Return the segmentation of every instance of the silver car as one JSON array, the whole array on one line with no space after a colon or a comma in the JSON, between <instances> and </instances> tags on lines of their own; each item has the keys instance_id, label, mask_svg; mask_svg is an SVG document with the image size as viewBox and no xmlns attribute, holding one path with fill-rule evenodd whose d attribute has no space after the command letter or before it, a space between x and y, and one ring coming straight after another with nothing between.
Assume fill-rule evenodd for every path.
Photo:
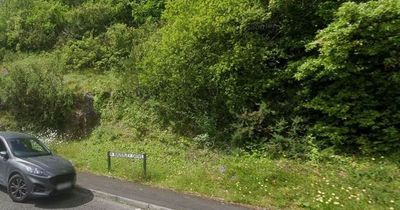
<instances>
[{"instance_id":1,"label":"silver car","mask_svg":"<svg viewBox=\"0 0 400 210\"><path fill-rule=\"evenodd\" d=\"M34 197L45 197L72 189L75 185L76 181L76 173L74 168L70 162L59 156L55 155L41 142L33 136L14 132L0 132L0 185L6 186L9 195L12 200L16 202L24 202L26 199Z\"/></svg>"}]
</instances>

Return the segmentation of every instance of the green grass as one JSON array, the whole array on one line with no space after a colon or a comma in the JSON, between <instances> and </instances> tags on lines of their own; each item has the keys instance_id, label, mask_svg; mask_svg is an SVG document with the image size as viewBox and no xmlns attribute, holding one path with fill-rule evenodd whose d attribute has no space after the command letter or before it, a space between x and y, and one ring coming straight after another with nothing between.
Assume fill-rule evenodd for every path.
<instances>
[{"instance_id":1,"label":"green grass","mask_svg":"<svg viewBox=\"0 0 400 210\"><path fill-rule=\"evenodd\" d=\"M74 72L70 73L64 75L64 81L65 85L76 93L99 92L109 91L118 87L119 82L120 78L115 72L106 72L101 74L97 72L98 73L88 70L87 71L78 73Z\"/></svg>"},{"instance_id":2,"label":"green grass","mask_svg":"<svg viewBox=\"0 0 400 210\"><path fill-rule=\"evenodd\" d=\"M267 155L251 154L239 150L235 150L228 153L215 150L200 148L190 139L175 134L159 125L157 118L151 110L151 103L141 103L134 100L126 103L112 101L106 105L100 104L100 109L102 124L88 137L81 140L51 144L52 149L57 153L73 161L78 170L117 177L123 179L174 190L253 206L275 209L392 209L400 209L400 157L371 157L367 158L335 156L324 157L322 162L310 162L286 159L270 159ZM84 75L71 73L65 76L65 84L70 88L77 91L86 92L90 91L99 92L113 90L120 78L116 77L112 73L99 76L91 73ZM148 176L144 179L141 160L134 161L125 159L113 159L112 173L108 173L106 153L110 150L119 152L148 153ZM16 129L17 125L14 118L6 112L0 112L0 125L9 129Z\"/></svg>"},{"instance_id":3,"label":"green grass","mask_svg":"<svg viewBox=\"0 0 400 210\"><path fill-rule=\"evenodd\" d=\"M119 178L175 190L254 206L271 208L308 209L400 209L400 176L399 163L387 157L363 158L358 158L334 156L328 161L317 163L298 161L285 159L273 160L267 157L251 155L241 151L233 151L229 154L195 147L188 139L169 136L168 132L160 133L155 136L140 140L131 139L130 135L123 132L118 127L103 125L89 138L79 141L51 145L56 153L72 160L79 170L92 172L98 174L111 175ZM106 154L108 150L123 152L148 153L148 178L143 178L142 162L123 159L114 159L111 174L107 171L107 161Z\"/></svg>"}]
</instances>

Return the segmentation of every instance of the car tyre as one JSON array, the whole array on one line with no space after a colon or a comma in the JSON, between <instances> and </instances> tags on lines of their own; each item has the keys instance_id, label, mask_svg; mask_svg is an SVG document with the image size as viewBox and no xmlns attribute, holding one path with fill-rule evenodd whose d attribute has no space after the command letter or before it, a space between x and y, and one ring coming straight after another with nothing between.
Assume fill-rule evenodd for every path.
<instances>
[{"instance_id":1,"label":"car tyre","mask_svg":"<svg viewBox=\"0 0 400 210\"><path fill-rule=\"evenodd\" d=\"M15 202L24 202L29 196L28 186L24 179L20 174L16 174L11 177L8 184L8 193L10 198Z\"/></svg>"}]
</instances>

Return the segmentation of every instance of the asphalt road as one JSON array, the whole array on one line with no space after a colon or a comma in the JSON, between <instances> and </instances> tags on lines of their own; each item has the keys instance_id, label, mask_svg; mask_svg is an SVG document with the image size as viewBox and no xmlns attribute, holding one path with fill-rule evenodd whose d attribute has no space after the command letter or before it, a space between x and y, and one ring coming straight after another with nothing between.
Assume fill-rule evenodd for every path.
<instances>
[{"instance_id":1,"label":"asphalt road","mask_svg":"<svg viewBox=\"0 0 400 210\"><path fill-rule=\"evenodd\" d=\"M75 189L69 193L63 194L49 198L38 199L34 199L30 200L25 203L14 203L8 196L4 187L0 187L0 210L28 210L51 209L59 209L96 210L121 210L136 209L131 207L111 201L110 201L95 197L89 190L83 189Z\"/></svg>"},{"instance_id":2,"label":"asphalt road","mask_svg":"<svg viewBox=\"0 0 400 210\"><path fill-rule=\"evenodd\" d=\"M77 182L79 186L83 186L87 188L134 200L150 204L168 208L182 210L180 209L189 210L249 210L250 208L243 206L233 204L225 203L221 201L198 197L181 193L166 189L162 189L148 186L132 182L115 179L108 177L95 175L88 173L78 173L78 177Z\"/></svg>"}]
</instances>

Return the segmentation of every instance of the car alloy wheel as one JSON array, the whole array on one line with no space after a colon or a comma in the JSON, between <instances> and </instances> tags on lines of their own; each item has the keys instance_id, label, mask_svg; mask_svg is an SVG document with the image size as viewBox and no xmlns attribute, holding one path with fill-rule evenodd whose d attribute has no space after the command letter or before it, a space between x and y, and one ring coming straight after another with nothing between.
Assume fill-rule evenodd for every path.
<instances>
[{"instance_id":1,"label":"car alloy wheel","mask_svg":"<svg viewBox=\"0 0 400 210\"><path fill-rule=\"evenodd\" d=\"M26 183L24 179L21 175L17 174L13 176L10 178L8 188L8 193L11 199L16 202L22 202L26 200L28 196L28 188Z\"/></svg>"}]
</instances>

